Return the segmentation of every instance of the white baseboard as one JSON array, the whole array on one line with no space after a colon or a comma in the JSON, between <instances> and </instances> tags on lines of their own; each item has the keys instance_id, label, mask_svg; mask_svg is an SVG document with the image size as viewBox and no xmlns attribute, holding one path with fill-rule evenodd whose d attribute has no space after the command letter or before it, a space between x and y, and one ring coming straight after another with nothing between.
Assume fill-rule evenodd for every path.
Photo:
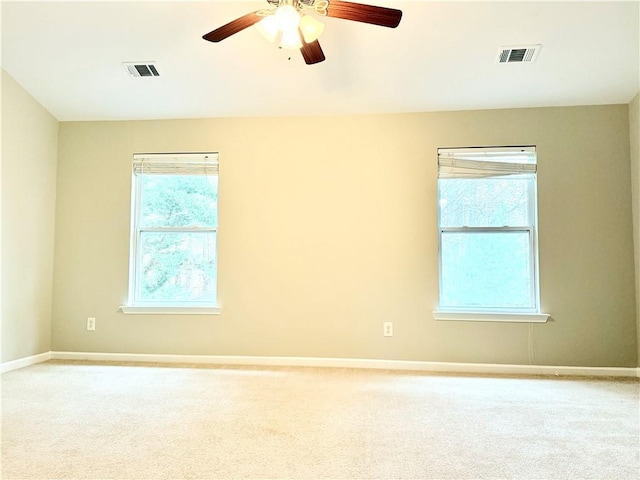
<instances>
[{"instance_id":1,"label":"white baseboard","mask_svg":"<svg viewBox=\"0 0 640 480\"><path fill-rule=\"evenodd\" d=\"M5 373L14 370L18 369L35 364L45 362L52 358L52 352L45 352L43 353L26 357L7 362L3 362L1 365L1 373Z\"/></svg>"},{"instance_id":2,"label":"white baseboard","mask_svg":"<svg viewBox=\"0 0 640 480\"><path fill-rule=\"evenodd\" d=\"M439 362L365 359L310 357L235 356L138 354L79 352L63 352L51 351L51 359L126 362L143 362L177 364L185 364L277 366L327 367L350 368L379 369L449 373L494 374L549 375L607 377L640 377L640 368L626 367L589 367L567 366L488 364Z\"/></svg>"}]
</instances>

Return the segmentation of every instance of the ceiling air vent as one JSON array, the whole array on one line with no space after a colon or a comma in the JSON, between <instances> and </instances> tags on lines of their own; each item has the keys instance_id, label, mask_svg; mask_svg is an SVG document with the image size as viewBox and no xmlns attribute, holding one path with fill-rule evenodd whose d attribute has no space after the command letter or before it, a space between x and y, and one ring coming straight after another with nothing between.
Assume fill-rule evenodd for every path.
<instances>
[{"instance_id":1,"label":"ceiling air vent","mask_svg":"<svg viewBox=\"0 0 640 480\"><path fill-rule=\"evenodd\" d=\"M542 45L537 45L515 46L501 47L498 53L498 63L530 63L535 60Z\"/></svg>"},{"instance_id":2,"label":"ceiling air vent","mask_svg":"<svg viewBox=\"0 0 640 480\"><path fill-rule=\"evenodd\" d=\"M158 77L159 74L155 66L155 62L127 62L122 63L131 77Z\"/></svg>"}]
</instances>

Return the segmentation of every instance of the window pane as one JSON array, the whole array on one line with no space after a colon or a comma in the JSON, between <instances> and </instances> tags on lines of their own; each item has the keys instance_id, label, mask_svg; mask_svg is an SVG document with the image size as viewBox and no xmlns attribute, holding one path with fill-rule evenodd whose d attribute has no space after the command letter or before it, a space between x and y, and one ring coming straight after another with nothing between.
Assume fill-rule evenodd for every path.
<instances>
[{"instance_id":1,"label":"window pane","mask_svg":"<svg viewBox=\"0 0 640 480\"><path fill-rule=\"evenodd\" d=\"M140 246L139 283L139 301L176 302L199 302L216 303L216 234L212 232L141 232Z\"/></svg>"},{"instance_id":2,"label":"window pane","mask_svg":"<svg viewBox=\"0 0 640 480\"><path fill-rule=\"evenodd\" d=\"M533 179L514 176L468 179L463 178L439 179L440 199L440 221L442 227L480 226L530 226L532 217L529 213L529 188L533 188Z\"/></svg>"},{"instance_id":3,"label":"window pane","mask_svg":"<svg viewBox=\"0 0 640 480\"><path fill-rule=\"evenodd\" d=\"M217 227L217 205L218 177L214 175L210 176L202 175L145 175L140 176L142 189L140 227Z\"/></svg>"},{"instance_id":4,"label":"window pane","mask_svg":"<svg viewBox=\"0 0 640 480\"><path fill-rule=\"evenodd\" d=\"M442 237L441 294L440 307L458 307L535 308L531 293L532 268L530 253L530 240L529 231L523 232L495 232L487 233L471 232L465 233L443 232Z\"/></svg>"}]
</instances>

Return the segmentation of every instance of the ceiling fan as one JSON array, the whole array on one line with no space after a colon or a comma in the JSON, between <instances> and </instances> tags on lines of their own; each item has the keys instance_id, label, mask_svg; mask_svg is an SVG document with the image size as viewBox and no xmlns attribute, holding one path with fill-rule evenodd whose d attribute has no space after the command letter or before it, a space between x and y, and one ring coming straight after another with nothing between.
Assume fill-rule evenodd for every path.
<instances>
[{"instance_id":1,"label":"ceiling fan","mask_svg":"<svg viewBox=\"0 0 640 480\"><path fill-rule=\"evenodd\" d=\"M392 28L397 27L402 17L402 11L395 9L363 4L340 0L266 0L274 8L259 10L242 16L204 35L203 39L213 42L219 42L253 25L269 40L277 44L282 48L300 49L305 62L307 65L319 63L325 60L325 56L317 39L324 29L324 25L307 12L314 12L318 15L349 20Z\"/></svg>"}]
</instances>

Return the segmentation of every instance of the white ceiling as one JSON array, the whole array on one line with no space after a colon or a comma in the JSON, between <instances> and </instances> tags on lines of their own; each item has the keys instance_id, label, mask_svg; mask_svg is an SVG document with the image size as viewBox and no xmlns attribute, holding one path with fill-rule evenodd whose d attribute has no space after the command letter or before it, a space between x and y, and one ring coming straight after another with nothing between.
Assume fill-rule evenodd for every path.
<instances>
[{"instance_id":1,"label":"white ceiling","mask_svg":"<svg viewBox=\"0 0 640 480\"><path fill-rule=\"evenodd\" d=\"M323 19L327 27L320 39L327 61L316 65L306 66L298 51L281 50L269 43L252 27L216 44L202 40L202 35L248 12L269 7L266 1L205 1L2 2L2 67L60 121L376 113L628 103L639 90L640 46L639 38L640 10L638 1L572 2L492 2L363 0L359 2L403 9L404 16L398 28L391 29L332 18ZM496 64L499 46L539 44L543 44L535 64ZM121 63L130 61L156 61L160 78L130 78Z\"/></svg>"}]
</instances>

